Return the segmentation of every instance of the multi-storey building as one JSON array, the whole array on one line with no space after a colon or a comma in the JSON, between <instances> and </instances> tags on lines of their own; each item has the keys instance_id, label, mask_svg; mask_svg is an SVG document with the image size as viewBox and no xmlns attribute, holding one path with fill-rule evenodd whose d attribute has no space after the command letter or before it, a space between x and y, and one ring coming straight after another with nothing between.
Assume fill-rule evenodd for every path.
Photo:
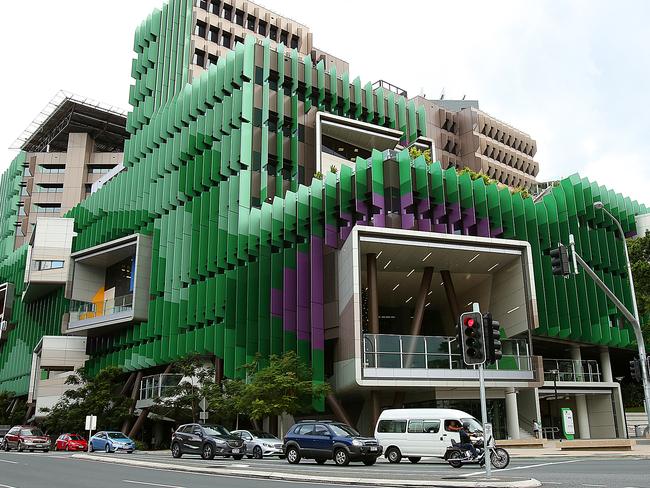
<instances>
[{"instance_id":1,"label":"multi-storey building","mask_svg":"<svg viewBox=\"0 0 650 488\"><path fill-rule=\"evenodd\" d=\"M120 110L66 92L60 91L48 104L38 117L18 139L14 146L24 152L23 175L21 185L15 236L15 249L29 242L38 218L59 217L86 198L92 191L92 185L121 166L124 142L128 135L125 128L127 115Z\"/></svg>"},{"instance_id":2,"label":"multi-storey building","mask_svg":"<svg viewBox=\"0 0 650 488\"><path fill-rule=\"evenodd\" d=\"M536 182L535 178L539 171L539 164L533 159L537 149L535 140L529 135L499 120L480 110L477 100L428 100L418 95L415 99L416 105L425 107L428 120L433 129L431 133L436 149L436 157L444 166L467 167L477 172L485 174L501 183L512 187L531 188Z\"/></svg>"},{"instance_id":3,"label":"multi-storey building","mask_svg":"<svg viewBox=\"0 0 650 488\"><path fill-rule=\"evenodd\" d=\"M35 399L49 377L37 368L75 368L81 361L92 374L112 364L132 373L136 390L144 385L139 405L144 419L169 364L188 354L200 354L216 364L219 378L242 377L241 366L256 357L293 351L312 368L314 381L331 383L332 395L314 401L315 410L345 418L367 432L381 409L390 406L454 406L478 414L478 372L463 365L455 335L457 316L477 303L501 322L505 356L486 374L489 407L498 437L529 435L534 420L557 427L560 407L573 408L580 438L623 436L622 399L613 373L635 343L632 332L596 287L582 275L568 280L552 275L549 250L573 234L579 251L628 306L631 301L623 257L624 241L612 221L592 204L601 199L630 236L636 232L635 216L647 213L646 207L574 174L551 188L537 200L456 171L456 167L409 156L410 145L433 149L436 134L430 108L388 85L364 84L311 55L250 35L202 72L193 65L196 5L188 0L172 0L143 21L137 31L124 160L125 169L61 217L38 224L31 242L14 251L6 247L6 226L15 223L22 166L26 156L23 152L2 177L0 278L4 320L12 330L0 336L0 388ZM485 129L475 109L475 132L530 156L534 142ZM50 362L50 349L71 348L72 365ZM46 258L63 262L62 269L38 269L33 262ZM48 337L62 335L69 341L50 341ZM553 397L553 378L562 396Z\"/></svg>"}]
</instances>

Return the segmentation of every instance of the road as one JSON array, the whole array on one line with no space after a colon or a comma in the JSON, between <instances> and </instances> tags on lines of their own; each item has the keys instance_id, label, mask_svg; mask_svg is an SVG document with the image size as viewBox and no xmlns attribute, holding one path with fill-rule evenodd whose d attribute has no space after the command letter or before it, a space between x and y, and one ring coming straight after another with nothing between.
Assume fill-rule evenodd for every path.
<instances>
[{"instance_id":1,"label":"road","mask_svg":"<svg viewBox=\"0 0 650 488\"><path fill-rule=\"evenodd\" d=\"M0 488L138 488L212 488L219 486L230 488L286 488L288 482L183 473L157 469L141 468L75 459L66 453L0 453ZM611 459L597 456L576 458L565 456L559 458L514 458L509 467L496 473L518 478L535 478L542 481L544 487L561 488L650 488L650 460L627 457ZM386 479L385 487L390 487L390 479L474 479L482 474L481 470L467 466L456 470L441 462L424 460L416 465L407 462L396 465L380 462L372 467L354 464L344 468L329 463L321 467L307 460L294 467L282 460L245 460L240 461L224 460L205 461L187 456L179 460L172 460L168 454L136 454L130 455L118 455L130 459L147 460L205 467L235 467L249 471L281 471L308 476L323 476ZM291 482L297 488L322 488L322 484L306 482Z\"/></svg>"}]
</instances>

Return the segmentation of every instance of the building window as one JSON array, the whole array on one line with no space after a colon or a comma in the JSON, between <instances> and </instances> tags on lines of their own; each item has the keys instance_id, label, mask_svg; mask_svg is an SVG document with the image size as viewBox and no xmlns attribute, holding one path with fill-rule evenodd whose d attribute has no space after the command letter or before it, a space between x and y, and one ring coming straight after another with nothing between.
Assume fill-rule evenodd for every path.
<instances>
[{"instance_id":1,"label":"building window","mask_svg":"<svg viewBox=\"0 0 650 488\"><path fill-rule=\"evenodd\" d=\"M42 164L44 165L39 165L39 171L40 173L49 174L63 174L65 171L65 165L53 164Z\"/></svg>"},{"instance_id":2,"label":"building window","mask_svg":"<svg viewBox=\"0 0 650 488\"><path fill-rule=\"evenodd\" d=\"M114 166L93 165L89 165L88 168L88 173L91 174L106 174L110 172L110 170L114 168Z\"/></svg>"},{"instance_id":3,"label":"building window","mask_svg":"<svg viewBox=\"0 0 650 488\"><path fill-rule=\"evenodd\" d=\"M286 47L288 44L288 32L284 30L282 30L280 36L280 42L283 43Z\"/></svg>"},{"instance_id":4,"label":"building window","mask_svg":"<svg viewBox=\"0 0 650 488\"><path fill-rule=\"evenodd\" d=\"M266 36L267 32L267 25L266 21L260 20L259 19L258 28L258 34L263 35L261 36Z\"/></svg>"},{"instance_id":5,"label":"building window","mask_svg":"<svg viewBox=\"0 0 650 488\"><path fill-rule=\"evenodd\" d=\"M15 231L15 236L18 237L24 237L25 235L23 231L22 230L21 224L16 224Z\"/></svg>"},{"instance_id":6,"label":"building window","mask_svg":"<svg viewBox=\"0 0 650 488\"><path fill-rule=\"evenodd\" d=\"M222 35L222 40L221 44L223 47L230 48L231 44L231 34L226 32L223 32Z\"/></svg>"},{"instance_id":7,"label":"building window","mask_svg":"<svg viewBox=\"0 0 650 488\"><path fill-rule=\"evenodd\" d=\"M197 6L202 9L207 10L207 6L208 2L205 0L198 0L195 2L196 6Z\"/></svg>"},{"instance_id":8,"label":"building window","mask_svg":"<svg viewBox=\"0 0 650 488\"><path fill-rule=\"evenodd\" d=\"M242 37L236 36L235 39L235 44L238 43L244 44L242 43L244 43L244 39Z\"/></svg>"},{"instance_id":9,"label":"building window","mask_svg":"<svg viewBox=\"0 0 650 488\"><path fill-rule=\"evenodd\" d=\"M226 20L231 21L232 19L232 7L228 5L224 4L223 7L221 16Z\"/></svg>"},{"instance_id":10,"label":"building window","mask_svg":"<svg viewBox=\"0 0 650 488\"><path fill-rule=\"evenodd\" d=\"M269 36L272 40L276 41L277 40L278 30L277 26L271 25L270 28L269 32Z\"/></svg>"},{"instance_id":11,"label":"building window","mask_svg":"<svg viewBox=\"0 0 650 488\"><path fill-rule=\"evenodd\" d=\"M299 41L299 37L295 35L293 35L291 39L291 48L296 49L298 49Z\"/></svg>"},{"instance_id":12,"label":"building window","mask_svg":"<svg viewBox=\"0 0 650 488\"><path fill-rule=\"evenodd\" d=\"M32 175L30 170L28 166L25 166L23 172L23 176L26 177L31 177Z\"/></svg>"},{"instance_id":13,"label":"building window","mask_svg":"<svg viewBox=\"0 0 650 488\"><path fill-rule=\"evenodd\" d=\"M220 1L218 0L214 1L212 1L209 6L209 12L213 14L218 15L219 13L220 5Z\"/></svg>"},{"instance_id":14,"label":"building window","mask_svg":"<svg viewBox=\"0 0 650 488\"><path fill-rule=\"evenodd\" d=\"M218 56L210 54L209 53L208 58L207 66L214 65L216 65L218 61Z\"/></svg>"},{"instance_id":15,"label":"building window","mask_svg":"<svg viewBox=\"0 0 650 488\"><path fill-rule=\"evenodd\" d=\"M193 64L203 67L205 63L205 52L200 50L195 50L193 61ZM90 173L90 168L89 171Z\"/></svg>"},{"instance_id":16,"label":"building window","mask_svg":"<svg viewBox=\"0 0 650 488\"><path fill-rule=\"evenodd\" d=\"M254 16L248 15L247 20L247 29L253 31L254 33L255 29L255 18Z\"/></svg>"},{"instance_id":17,"label":"building window","mask_svg":"<svg viewBox=\"0 0 650 488\"><path fill-rule=\"evenodd\" d=\"M92 193L92 184L85 184L85 191L87 195L91 193Z\"/></svg>"},{"instance_id":18,"label":"building window","mask_svg":"<svg viewBox=\"0 0 650 488\"><path fill-rule=\"evenodd\" d=\"M34 260L32 264L32 269L38 271L48 270L53 269L62 269L64 266L64 260Z\"/></svg>"},{"instance_id":19,"label":"building window","mask_svg":"<svg viewBox=\"0 0 650 488\"><path fill-rule=\"evenodd\" d=\"M407 420L381 420L378 426L377 431L381 433L406 433Z\"/></svg>"},{"instance_id":20,"label":"building window","mask_svg":"<svg viewBox=\"0 0 650 488\"><path fill-rule=\"evenodd\" d=\"M244 12L238 9L236 9L235 14L235 23L243 27L244 25Z\"/></svg>"},{"instance_id":21,"label":"building window","mask_svg":"<svg viewBox=\"0 0 650 488\"><path fill-rule=\"evenodd\" d=\"M205 38L206 34L206 25L205 23L201 21L197 21L197 23L195 27L195 35L196 35L202 38Z\"/></svg>"},{"instance_id":22,"label":"building window","mask_svg":"<svg viewBox=\"0 0 650 488\"><path fill-rule=\"evenodd\" d=\"M42 213L59 213L61 209L61 204L45 203L41 203L39 204L33 204L32 209L33 212Z\"/></svg>"},{"instance_id":23,"label":"building window","mask_svg":"<svg viewBox=\"0 0 650 488\"><path fill-rule=\"evenodd\" d=\"M24 205L19 205L18 208L18 216L26 216L26 214L25 210Z\"/></svg>"},{"instance_id":24,"label":"building window","mask_svg":"<svg viewBox=\"0 0 650 488\"><path fill-rule=\"evenodd\" d=\"M209 30L209 35L208 40L215 43L218 43L218 39L219 29L211 26Z\"/></svg>"},{"instance_id":25,"label":"building window","mask_svg":"<svg viewBox=\"0 0 650 488\"><path fill-rule=\"evenodd\" d=\"M63 184L38 184L36 187L35 192L40 193L62 193L63 191Z\"/></svg>"},{"instance_id":26,"label":"building window","mask_svg":"<svg viewBox=\"0 0 650 488\"><path fill-rule=\"evenodd\" d=\"M26 185L21 185L20 197L21 196L30 196L30 195L27 189Z\"/></svg>"}]
</instances>

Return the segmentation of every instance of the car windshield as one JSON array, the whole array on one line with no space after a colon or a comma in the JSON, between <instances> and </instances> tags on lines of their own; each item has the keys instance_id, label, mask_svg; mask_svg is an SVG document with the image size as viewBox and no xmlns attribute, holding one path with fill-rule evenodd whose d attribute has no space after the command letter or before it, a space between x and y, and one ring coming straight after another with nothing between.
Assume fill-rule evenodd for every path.
<instances>
[{"instance_id":1,"label":"car windshield","mask_svg":"<svg viewBox=\"0 0 650 488\"><path fill-rule=\"evenodd\" d=\"M229 436L231 435L229 431L223 427L218 425L214 425L212 426L205 426L203 427L206 434L206 435L211 436Z\"/></svg>"},{"instance_id":2,"label":"car windshield","mask_svg":"<svg viewBox=\"0 0 650 488\"><path fill-rule=\"evenodd\" d=\"M83 438L81 436L77 435L70 435L69 438L71 440L80 441L78 440L83 440Z\"/></svg>"},{"instance_id":3,"label":"car windshield","mask_svg":"<svg viewBox=\"0 0 650 488\"><path fill-rule=\"evenodd\" d=\"M113 433L108 433L108 437L112 439L123 439L128 440L128 438L125 434L121 433L111 432Z\"/></svg>"},{"instance_id":4,"label":"car windshield","mask_svg":"<svg viewBox=\"0 0 650 488\"><path fill-rule=\"evenodd\" d=\"M357 431L350 427L346 425L342 424L330 424L330 427L334 433L338 436L358 436L360 435Z\"/></svg>"},{"instance_id":5,"label":"car windshield","mask_svg":"<svg viewBox=\"0 0 650 488\"><path fill-rule=\"evenodd\" d=\"M267 432L261 431L250 431L250 433L254 436L258 438L265 439L279 439L275 436Z\"/></svg>"},{"instance_id":6,"label":"car windshield","mask_svg":"<svg viewBox=\"0 0 650 488\"><path fill-rule=\"evenodd\" d=\"M481 432L483 431L482 424L479 422L474 418L462 418L461 420L464 426L466 426L470 432Z\"/></svg>"},{"instance_id":7,"label":"car windshield","mask_svg":"<svg viewBox=\"0 0 650 488\"><path fill-rule=\"evenodd\" d=\"M25 429L21 429L21 434L19 435L28 436L43 436L43 434L41 430L37 428L27 428Z\"/></svg>"}]
</instances>

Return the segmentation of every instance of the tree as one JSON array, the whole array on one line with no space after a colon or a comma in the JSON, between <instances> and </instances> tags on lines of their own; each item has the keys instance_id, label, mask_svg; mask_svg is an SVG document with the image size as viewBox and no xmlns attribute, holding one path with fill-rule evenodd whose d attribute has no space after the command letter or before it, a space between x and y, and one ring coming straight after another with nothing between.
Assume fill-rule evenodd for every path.
<instances>
[{"instance_id":1,"label":"tree","mask_svg":"<svg viewBox=\"0 0 650 488\"><path fill-rule=\"evenodd\" d=\"M90 415L97 415L97 428L119 430L124 421L130 417L129 408L132 400L121 393L125 378L124 372L118 367L109 367L100 371L96 376L92 377L83 368L67 378L66 384L74 387L65 392L60 400L50 409L44 409L48 414L42 422L43 429L52 434L63 432L79 432L85 429L85 416Z\"/></svg>"},{"instance_id":2,"label":"tree","mask_svg":"<svg viewBox=\"0 0 650 488\"><path fill-rule=\"evenodd\" d=\"M24 399L18 398L15 397L13 392L3 391L0 394L0 425L15 425L23 422L26 411L26 404Z\"/></svg>"},{"instance_id":3,"label":"tree","mask_svg":"<svg viewBox=\"0 0 650 488\"><path fill-rule=\"evenodd\" d=\"M198 421L200 408L199 406L201 399L211 394L214 384L214 368L206 366L204 358L194 355L190 355L179 360L172 366L172 372L183 376L178 385L167 389L164 396L155 400L154 412L175 419L178 423Z\"/></svg>"},{"instance_id":4,"label":"tree","mask_svg":"<svg viewBox=\"0 0 650 488\"><path fill-rule=\"evenodd\" d=\"M313 382L311 369L304 364L297 356L295 352L291 351L280 356L270 355L268 367L259 369L260 357L245 366L249 380L243 388L241 394L241 407L251 419L257 421L269 416L275 416L286 413L294 416L298 414L312 411L312 401L314 397L321 397L330 392L329 384L319 384Z\"/></svg>"},{"instance_id":5,"label":"tree","mask_svg":"<svg viewBox=\"0 0 650 488\"><path fill-rule=\"evenodd\" d=\"M409 157L413 160L420 156L423 156L427 165L432 164L432 157L431 150L427 149L423 151L419 148L415 146L411 146L409 149Z\"/></svg>"},{"instance_id":6,"label":"tree","mask_svg":"<svg viewBox=\"0 0 650 488\"><path fill-rule=\"evenodd\" d=\"M645 341L647 345L650 338L650 237L650 233L646 233L645 236L627 240L628 251L632 270L639 314L643 325Z\"/></svg>"}]
</instances>

